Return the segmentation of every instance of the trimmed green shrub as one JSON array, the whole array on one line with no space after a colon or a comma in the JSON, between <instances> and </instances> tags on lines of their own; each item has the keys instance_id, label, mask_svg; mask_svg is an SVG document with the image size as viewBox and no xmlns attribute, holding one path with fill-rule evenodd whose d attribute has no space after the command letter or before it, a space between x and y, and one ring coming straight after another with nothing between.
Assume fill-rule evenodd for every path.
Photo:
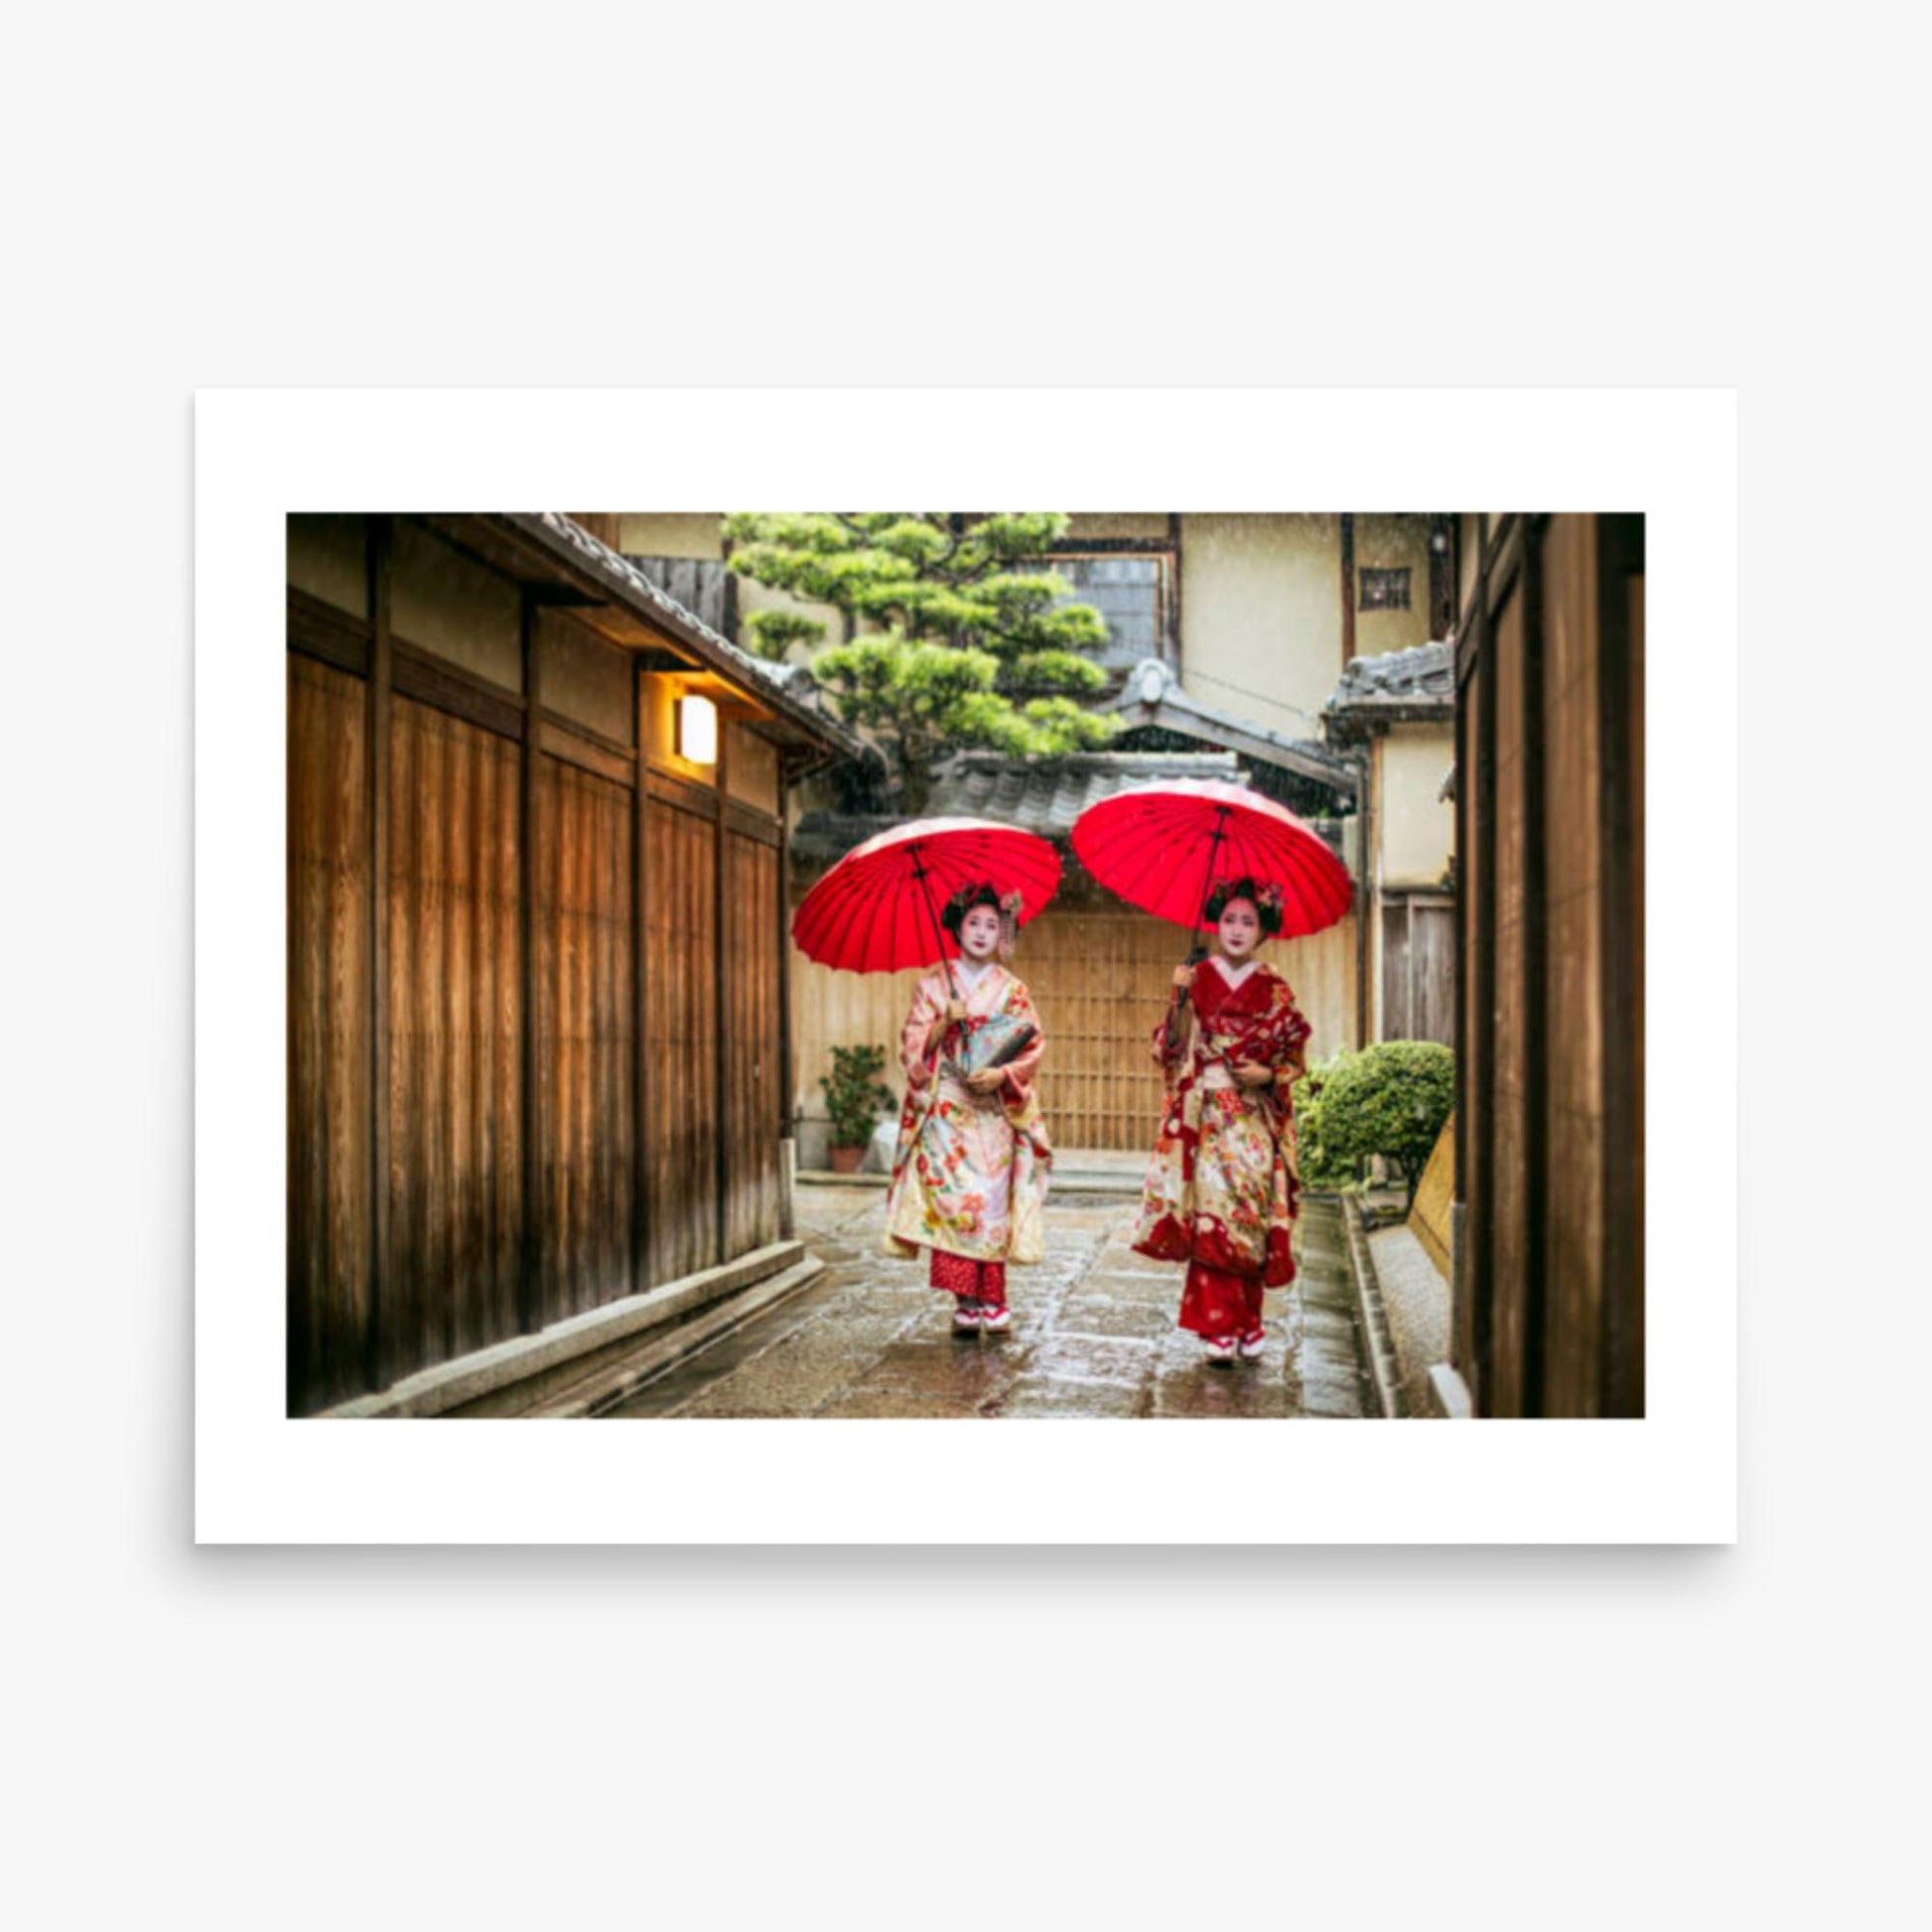
<instances>
[{"instance_id":1,"label":"trimmed green shrub","mask_svg":"<svg viewBox=\"0 0 1932 1932\"><path fill-rule=\"evenodd\" d=\"M825 1095L834 1147L857 1147L867 1145L879 1121L897 1105L892 1091L878 1082L886 1063L886 1048L875 1045L831 1046L832 1074L818 1082Z\"/></svg>"},{"instance_id":2,"label":"trimmed green shrub","mask_svg":"<svg viewBox=\"0 0 1932 1932\"><path fill-rule=\"evenodd\" d=\"M1318 1104L1322 1153L1327 1161L1352 1161L1379 1156L1401 1163L1412 1200L1423 1170L1454 1103L1454 1060L1450 1049L1433 1041L1381 1041L1347 1057L1343 1064L1323 1080Z\"/></svg>"},{"instance_id":3,"label":"trimmed green shrub","mask_svg":"<svg viewBox=\"0 0 1932 1932\"><path fill-rule=\"evenodd\" d=\"M1352 1056L1345 1048L1311 1068L1293 1089L1300 1173L1304 1186L1321 1189L1339 1189L1351 1185L1356 1178L1353 1161L1331 1153L1323 1138L1323 1105L1327 1083Z\"/></svg>"},{"instance_id":4,"label":"trimmed green shrub","mask_svg":"<svg viewBox=\"0 0 1932 1932\"><path fill-rule=\"evenodd\" d=\"M1451 1049L1434 1042L1401 1040L1376 1043L1356 1053L1343 1052L1316 1068L1295 1090L1304 1180L1311 1186L1336 1186L1352 1176L1357 1163L1378 1156L1401 1164L1411 1203L1423 1170L1452 1109L1455 1065Z\"/></svg>"}]
</instances>

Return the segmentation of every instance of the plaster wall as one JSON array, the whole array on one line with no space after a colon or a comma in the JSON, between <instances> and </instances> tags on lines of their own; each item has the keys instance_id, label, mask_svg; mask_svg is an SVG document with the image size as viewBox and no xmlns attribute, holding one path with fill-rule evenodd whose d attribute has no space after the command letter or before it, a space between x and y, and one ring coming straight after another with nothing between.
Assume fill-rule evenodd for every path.
<instances>
[{"instance_id":1,"label":"plaster wall","mask_svg":"<svg viewBox=\"0 0 1932 1932\"><path fill-rule=\"evenodd\" d=\"M1291 737L1318 737L1320 711L1340 677L1343 659L1338 515L1331 513L1189 513L1182 518L1181 680L1191 697Z\"/></svg>"},{"instance_id":2,"label":"plaster wall","mask_svg":"<svg viewBox=\"0 0 1932 1932\"><path fill-rule=\"evenodd\" d=\"M1350 588L1358 603L1355 623L1355 647L1358 655L1378 654L1430 641L1430 517L1425 514L1356 513L1354 520L1355 584ZM1409 569L1411 602L1408 609L1363 610L1359 608L1361 573L1364 569Z\"/></svg>"},{"instance_id":3,"label":"plaster wall","mask_svg":"<svg viewBox=\"0 0 1932 1932\"><path fill-rule=\"evenodd\" d=\"M1453 847L1453 803L1438 796L1454 755L1452 724L1394 725L1376 744L1378 887L1395 889L1432 886L1440 884Z\"/></svg>"}]
</instances>

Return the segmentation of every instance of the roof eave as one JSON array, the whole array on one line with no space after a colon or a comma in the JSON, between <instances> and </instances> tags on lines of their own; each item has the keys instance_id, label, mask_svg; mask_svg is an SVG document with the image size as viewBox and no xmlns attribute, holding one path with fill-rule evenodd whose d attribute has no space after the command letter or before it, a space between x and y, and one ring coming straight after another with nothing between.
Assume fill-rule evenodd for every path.
<instances>
[{"instance_id":1,"label":"roof eave","mask_svg":"<svg viewBox=\"0 0 1932 1932\"><path fill-rule=\"evenodd\" d=\"M1390 725L1411 723L1450 725L1454 717L1454 704L1451 698L1421 700L1362 700L1331 702L1323 711L1332 738L1341 743L1355 743Z\"/></svg>"},{"instance_id":2,"label":"roof eave","mask_svg":"<svg viewBox=\"0 0 1932 1932\"><path fill-rule=\"evenodd\" d=\"M1332 758L1320 748L1288 740L1270 730L1196 703L1177 686L1170 683L1152 703L1134 696L1132 677L1111 709L1129 727L1152 727L1191 736L1326 785L1351 798L1359 793L1359 779L1350 764Z\"/></svg>"},{"instance_id":3,"label":"roof eave","mask_svg":"<svg viewBox=\"0 0 1932 1932\"><path fill-rule=\"evenodd\" d=\"M860 738L751 670L735 648L580 526L556 512L496 512L489 519L522 541L569 581L619 601L682 655L738 687L770 714L775 734L808 754L787 763L788 779L842 759L862 758L867 750Z\"/></svg>"}]
</instances>

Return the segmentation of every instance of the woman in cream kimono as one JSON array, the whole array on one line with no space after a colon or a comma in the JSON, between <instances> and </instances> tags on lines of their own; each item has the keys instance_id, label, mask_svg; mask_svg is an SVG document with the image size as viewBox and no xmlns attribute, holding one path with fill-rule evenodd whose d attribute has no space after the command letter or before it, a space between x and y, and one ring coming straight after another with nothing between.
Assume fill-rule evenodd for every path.
<instances>
[{"instance_id":1,"label":"woman in cream kimono","mask_svg":"<svg viewBox=\"0 0 1932 1932\"><path fill-rule=\"evenodd\" d=\"M1291 1089L1303 1072L1310 1029L1286 980L1254 956L1261 941L1281 929L1280 892L1246 878L1217 885L1205 910L1216 921L1220 952L1195 968L1176 968L1168 1016L1154 1035L1154 1055L1166 1074L1169 1099L1151 1162L1132 1246L1152 1258L1188 1263L1177 1325L1202 1336L1211 1362L1258 1358L1264 1345L1263 1293L1295 1279L1292 1239L1300 1192ZM1192 994L1187 1012L1177 1011L1181 993Z\"/></svg>"},{"instance_id":2,"label":"woman in cream kimono","mask_svg":"<svg viewBox=\"0 0 1932 1932\"><path fill-rule=\"evenodd\" d=\"M957 1332L1002 1331L1009 1327L1006 1264L1034 1264L1041 1258L1043 1204L1051 1156L1033 1082L1043 1045L1039 1022L1024 984L994 957L1010 956L1021 903L985 883L957 892L944 908L942 922L958 941L960 957L919 981L901 1037L900 1058L907 1084L887 1207L884 1249L898 1257L929 1249L931 1286L954 1296L954 1327Z\"/></svg>"}]
</instances>

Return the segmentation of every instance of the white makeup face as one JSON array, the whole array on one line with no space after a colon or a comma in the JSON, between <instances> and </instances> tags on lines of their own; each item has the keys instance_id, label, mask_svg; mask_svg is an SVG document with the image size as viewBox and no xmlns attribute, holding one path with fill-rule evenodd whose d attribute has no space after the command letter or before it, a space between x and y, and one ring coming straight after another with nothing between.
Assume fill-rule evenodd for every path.
<instances>
[{"instance_id":1,"label":"white makeup face","mask_svg":"<svg viewBox=\"0 0 1932 1932\"><path fill-rule=\"evenodd\" d=\"M964 918L960 931L961 948L968 958L978 961L990 958L997 947L1000 934L1000 920L996 909L986 905L979 905L972 908Z\"/></svg>"},{"instance_id":2,"label":"white makeup face","mask_svg":"<svg viewBox=\"0 0 1932 1932\"><path fill-rule=\"evenodd\" d=\"M1261 929L1254 904L1243 898L1229 900L1222 913L1217 928L1221 951L1232 960L1238 961L1251 955L1260 941Z\"/></svg>"}]
</instances>

